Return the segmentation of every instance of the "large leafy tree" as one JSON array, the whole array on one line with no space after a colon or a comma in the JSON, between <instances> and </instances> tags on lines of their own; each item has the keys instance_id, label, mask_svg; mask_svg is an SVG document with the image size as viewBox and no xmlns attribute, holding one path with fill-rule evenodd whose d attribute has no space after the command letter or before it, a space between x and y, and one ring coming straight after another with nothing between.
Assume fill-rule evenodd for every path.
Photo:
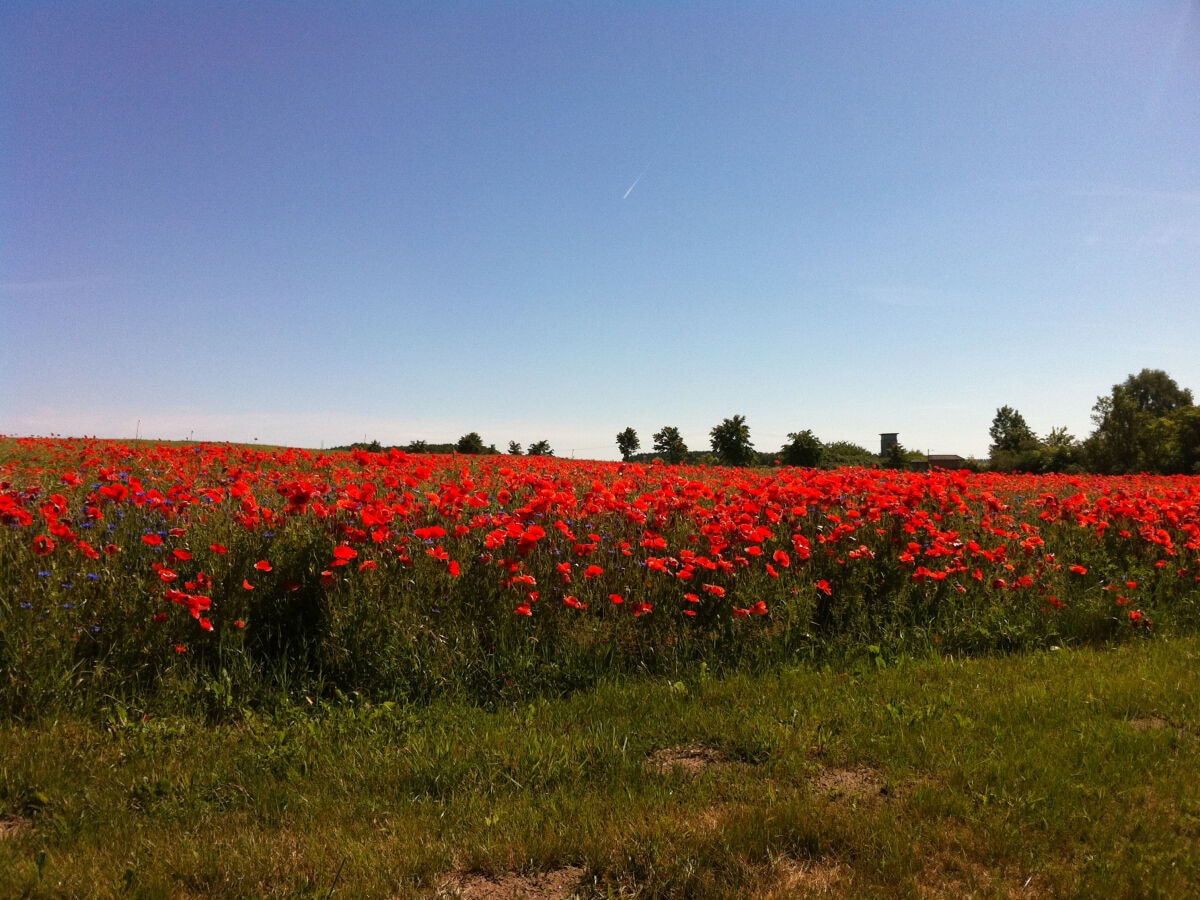
<instances>
[{"instance_id":1,"label":"large leafy tree","mask_svg":"<svg viewBox=\"0 0 1200 900\"><path fill-rule=\"evenodd\" d=\"M855 466L869 467L878 465L879 459L878 455L864 447L847 441L835 441L824 445L822 455L822 465L827 468L833 468Z\"/></svg>"},{"instance_id":2,"label":"large leafy tree","mask_svg":"<svg viewBox=\"0 0 1200 900\"><path fill-rule=\"evenodd\" d=\"M992 440L990 450L993 454L999 451L1008 452L1019 452L1038 439L1020 412L1012 407L1006 405L998 409L988 432Z\"/></svg>"},{"instance_id":3,"label":"large leafy tree","mask_svg":"<svg viewBox=\"0 0 1200 900\"><path fill-rule=\"evenodd\" d=\"M1073 435L1064 427L1051 428L1051 430L1041 444L1038 454L1038 472L1062 472L1076 470L1079 462L1079 453L1080 445Z\"/></svg>"},{"instance_id":4,"label":"large leafy tree","mask_svg":"<svg viewBox=\"0 0 1200 900\"><path fill-rule=\"evenodd\" d=\"M997 410L989 431L992 442L989 451L992 469L1008 471L1014 470L1033 471L1038 468L1038 453L1041 447L1041 443L1020 412L1012 407L1006 405Z\"/></svg>"},{"instance_id":5,"label":"large leafy tree","mask_svg":"<svg viewBox=\"0 0 1200 900\"><path fill-rule=\"evenodd\" d=\"M1178 438L1180 446L1180 469L1181 473L1200 475L1200 407L1194 406L1188 406L1177 410L1172 416L1178 428Z\"/></svg>"},{"instance_id":6,"label":"large leafy tree","mask_svg":"<svg viewBox=\"0 0 1200 900\"><path fill-rule=\"evenodd\" d=\"M1143 369L1120 384L1114 385L1109 395L1099 397L1093 407L1092 418L1095 428L1084 444L1084 453L1091 468L1102 473L1124 473L1141 472L1176 473L1192 471L1200 454L1195 442L1197 436L1194 422L1192 392L1182 388L1163 370Z\"/></svg>"},{"instance_id":7,"label":"large leafy tree","mask_svg":"<svg viewBox=\"0 0 1200 900\"><path fill-rule=\"evenodd\" d=\"M631 427L628 427L616 435L616 443L623 460L628 461L636 453L640 446L640 440L635 430Z\"/></svg>"},{"instance_id":8,"label":"large leafy tree","mask_svg":"<svg viewBox=\"0 0 1200 900\"><path fill-rule=\"evenodd\" d=\"M825 447L810 429L788 435L788 443L784 444L780 452L780 458L784 465L815 468L820 465Z\"/></svg>"},{"instance_id":9,"label":"large leafy tree","mask_svg":"<svg viewBox=\"0 0 1200 900\"><path fill-rule=\"evenodd\" d=\"M455 445L457 452L464 454L483 454L487 450L480 435L476 432L470 432L459 438Z\"/></svg>"},{"instance_id":10,"label":"large leafy tree","mask_svg":"<svg viewBox=\"0 0 1200 900\"><path fill-rule=\"evenodd\" d=\"M522 445L514 440L509 442L507 451L509 455L523 455Z\"/></svg>"},{"instance_id":11,"label":"large leafy tree","mask_svg":"<svg viewBox=\"0 0 1200 900\"><path fill-rule=\"evenodd\" d=\"M549 442L543 439L530 444L526 452L528 456L554 456L554 452Z\"/></svg>"},{"instance_id":12,"label":"large leafy tree","mask_svg":"<svg viewBox=\"0 0 1200 900\"><path fill-rule=\"evenodd\" d=\"M756 458L750 436L750 431L743 415L734 415L713 428L710 433L710 439L712 450L718 461L725 465L738 466L750 465Z\"/></svg>"},{"instance_id":13,"label":"large leafy tree","mask_svg":"<svg viewBox=\"0 0 1200 900\"><path fill-rule=\"evenodd\" d=\"M677 464L684 462L688 457L689 451L677 428L673 426L664 426L661 431L654 434L653 452L666 463Z\"/></svg>"}]
</instances>

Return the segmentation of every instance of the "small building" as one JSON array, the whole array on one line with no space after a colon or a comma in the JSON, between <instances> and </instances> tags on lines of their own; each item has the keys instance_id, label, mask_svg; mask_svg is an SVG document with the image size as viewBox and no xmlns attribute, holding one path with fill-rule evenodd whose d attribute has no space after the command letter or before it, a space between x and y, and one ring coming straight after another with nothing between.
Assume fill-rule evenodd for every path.
<instances>
[{"instance_id":1,"label":"small building","mask_svg":"<svg viewBox=\"0 0 1200 900\"><path fill-rule=\"evenodd\" d=\"M925 471L936 469L956 470L963 468L966 462L965 458L956 454L928 454L923 461L915 461L911 464L911 468L916 471Z\"/></svg>"}]
</instances>

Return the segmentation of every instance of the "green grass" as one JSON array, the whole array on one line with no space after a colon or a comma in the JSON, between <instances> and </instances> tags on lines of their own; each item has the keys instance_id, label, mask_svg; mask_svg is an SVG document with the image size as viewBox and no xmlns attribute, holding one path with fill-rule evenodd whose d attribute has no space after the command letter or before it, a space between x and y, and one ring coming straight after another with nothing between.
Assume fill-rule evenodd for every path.
<instances>
[{"instance_id":1,"label":"green grass","mask_svg":"<svg viewBox=\"0 0 1200 900\"><path fill-rule=\"evenodd\" d=\"M851 670L796 668L769 674L613 680L568 696L494 708L445 702L408 706L303 699L265 712L233 711L219 725L201 716L138 717L113 702L101 718L50 717L0 725L0 896L434 896L441 885L465 887L469 876L528 876L564 869L579 896L695 897L800 896L826 889L836 896L1188 896L1200 886L1200 637L1159 636L1113 649L1077 649L988 658L864 663Z\"/></svg>"}]
</instances>

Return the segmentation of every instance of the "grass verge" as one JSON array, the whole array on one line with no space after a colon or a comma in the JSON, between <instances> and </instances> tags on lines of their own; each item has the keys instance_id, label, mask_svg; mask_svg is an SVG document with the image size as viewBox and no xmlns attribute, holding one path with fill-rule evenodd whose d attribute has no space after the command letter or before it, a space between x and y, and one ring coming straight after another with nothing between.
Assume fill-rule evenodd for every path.
<instances>
[{"instance_id":1,"label":"grass verge","mask_svg":"<svg viewBox=\"0 0 1200 900\"><path fill-rule=\"evenodd\" d=\"M798 669L767 675L612 681L572 696L491 710L445 703L422 706L316 701L212 724L199 717L132 718L112 710L105 722L71 717L0 726L0 895L4 896L723 897L768 896L1188 896L1200 889L1200 637L1169 637L1106 650L1078 649L991 658L869 664L849 671Z\"/></svg>"}]
</instances>

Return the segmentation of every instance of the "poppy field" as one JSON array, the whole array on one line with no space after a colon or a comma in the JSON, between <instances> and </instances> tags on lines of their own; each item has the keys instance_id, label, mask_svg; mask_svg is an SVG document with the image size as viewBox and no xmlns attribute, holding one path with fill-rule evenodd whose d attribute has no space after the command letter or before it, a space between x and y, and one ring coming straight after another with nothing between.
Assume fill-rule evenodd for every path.
<instances>
[{"instance_id":1,"label":"poppy field","mask_svg":"<svg viewBox=\"0 0 1200 900\"><path fill-rule=\"evenodd\" d=\"M662 675L861 657L976 654L1139 639L1200 624L1200 478L1180 476L1038 476L940 471L747 469L565 460L547 457L340 453L238 446L8 438L0 446L0 707L11 717L105 701L148 709L198 702L214 713L279 696L353 696L421 702L444 696L478 702L565 693L626 672Z\"/></svg>"}]
</instances>

